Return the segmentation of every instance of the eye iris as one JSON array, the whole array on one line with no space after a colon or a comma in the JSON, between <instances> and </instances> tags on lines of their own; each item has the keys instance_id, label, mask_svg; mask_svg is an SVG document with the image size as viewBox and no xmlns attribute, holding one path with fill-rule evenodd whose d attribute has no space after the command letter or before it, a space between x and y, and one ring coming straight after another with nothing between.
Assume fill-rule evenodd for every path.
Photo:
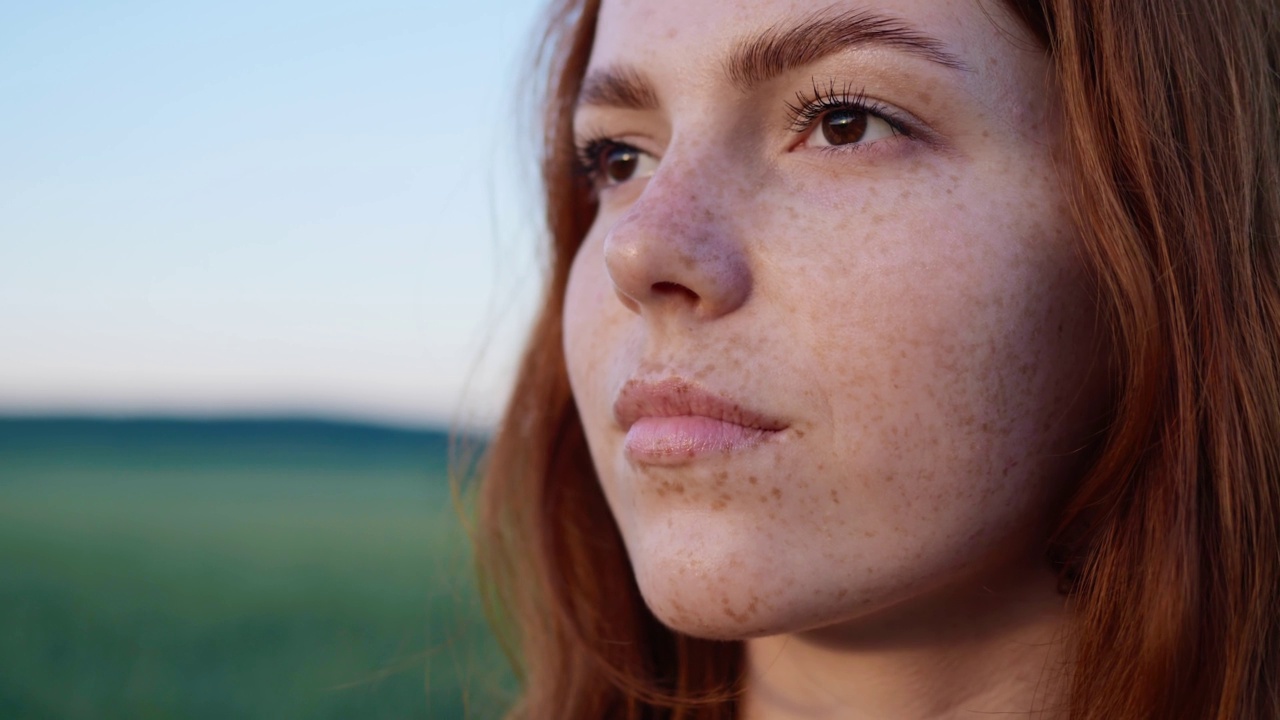
<instances>
[{"instance_id":1,"label":"eye iris","mask_svg":"<svg viewBox=\"0 0 1280 720\"><path fill-rule=\"evenodd\" d=\"M822 121L822 132L825 139L832 145L850 144L859 141L867 131L868 117L866 113L849 110L834 110L826 115Z\"/></svg>"},{"instance_id":2,"label":"eye iris","mask_svg":"<svg viewBox=\"0 0 1280 720\"><path fill-rule=\"evenodd\" d=\"M639 158L638 152L633 149L625 147L619 147L611 150L604 156L604 174L608 181L615 183L626 181L634 174Z\"/></svg>"}]
</instances>

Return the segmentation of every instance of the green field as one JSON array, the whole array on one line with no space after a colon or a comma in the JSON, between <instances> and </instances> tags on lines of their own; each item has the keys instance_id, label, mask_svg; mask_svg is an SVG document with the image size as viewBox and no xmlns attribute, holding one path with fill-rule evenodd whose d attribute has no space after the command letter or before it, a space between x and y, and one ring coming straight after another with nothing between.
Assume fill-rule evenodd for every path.
<instances>
[{"instance_id":1,"label":"green field","mask_svg":"<svg viewBox=\"0 0 1280 720\"><path fill-rule=\"evenodd\" d=\"M300 421L191 422L0 419L0 718L490 718L499 716L512 683L476 603L467 545L445 474L445 439L438 434Z\"/></svg>"}]
</instances>

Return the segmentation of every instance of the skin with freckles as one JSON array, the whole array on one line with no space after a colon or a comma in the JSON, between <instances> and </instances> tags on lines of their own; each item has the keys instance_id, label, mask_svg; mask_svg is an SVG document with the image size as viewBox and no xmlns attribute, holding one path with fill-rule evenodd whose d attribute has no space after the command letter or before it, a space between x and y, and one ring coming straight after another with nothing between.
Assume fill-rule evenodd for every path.
<instances>
[{"instance_id":1,"label":"skin with freckles","mask_svg":"<svg viewBox=\"0 0 1280 720\"><path fill-rule=\"evenodd\" d=\"M642 103L603 94L578 106L574 129L598 188L599 212L573 263L564 310L565 345L570 381L596 468L647 605L676 631L704 637L748 640L750 718L967 717L969 712L1023 712L1048 705L1066 609L1043 555L1046 539L1097 425L1103 391L1093 293L1082 266L1058 162L1061 138L1057 100L1042 50L999 6L971 0L878 0L826 3L774 0L604 0L587 77L628 77L649 93ZM816 18L848 18L873 12L936 42L948 62L890 42L856 42L749 83L728 71L745 41ZM615 405L626 387L669 389L674 381L770 424L762 440L693 450L662 416L645 446ZM658 399L638 412L725 420L722 412Z\"/></svg>"}]
</instances>

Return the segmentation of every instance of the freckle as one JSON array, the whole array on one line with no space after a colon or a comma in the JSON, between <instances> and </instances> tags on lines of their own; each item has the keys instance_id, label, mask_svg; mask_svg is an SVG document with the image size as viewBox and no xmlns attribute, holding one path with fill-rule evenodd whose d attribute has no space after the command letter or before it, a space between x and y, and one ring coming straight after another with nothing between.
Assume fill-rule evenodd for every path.
<instances>
[{"instance_id":1,"label":"freckle","mask_svg":"<svg viewBox=\"0 0 1280 720\"><path fill-rule=\"evenodd\" d=\"M755 476L750 476L749 479L749 484L754 485L758 484L758 478Z\"/></svg>"},{"instance_id":2,"label":"freckle","mask_svg":"<svg viewBox=\"0 0 1280 720\"><path fill-rule=\"evenodd\" d=\"M830 493L832 501L836 504L840 504L838 492L833 488Z\"/></svg>"},{"instance_id":3,"label":"freckle","mask_svg":"<svg viewBox=\"0 0 1280 720\"><path fill-rule=\"evenodd\" d=\"M772 489L771 493L776 500L780 500L782 496L782 493L780 489L776 487Z\"/></svg>"},{"instance_id":4,"label":"freckle","mask_svg":"<svg viewBox=\"0 0 1280 720\"><path fill-rule=\"evenodd\" d=\"M762 494L759 498L760 503L764 504L768 502L768 495Z\"/></svg>"},{"instance_id":5,"label":"freckle","mask_svg":"<svg viewBox=\"0 0 1280 720\"><path fill-rule=\"evenodd\" d=\"M870 531L870 530L864 532L864 536L868 538L873 538L877 536L877 533L874 531Z\"/></svg>"},{"instance_id":6,"label":"freckle","mask_svg":"<svg viewBox=\"0 0 1280 720\"><path fill-rule=\"evenodd\" d=\"M805 431L799 429L795 429L795 434L797 438L803 438L805 435Z\"/></svg>"}]
</instances>

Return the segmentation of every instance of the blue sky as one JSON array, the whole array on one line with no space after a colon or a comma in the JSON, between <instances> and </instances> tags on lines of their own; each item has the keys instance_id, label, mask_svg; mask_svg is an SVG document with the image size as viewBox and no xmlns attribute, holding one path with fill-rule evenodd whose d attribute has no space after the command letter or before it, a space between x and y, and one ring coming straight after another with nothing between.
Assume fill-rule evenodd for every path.
<instances>
[{"instance_id":1,"label":"blue sky","mask_svg":"<svg viewBox=\"0 0 1280 720\"><path fill-rule=\"evenodd\" d=\"M400 422L486 422L499 407L537 287L529 144L515 102L539 4L512 0L433 0L152 2L48 0L0 6L0 412L216 413L306 412Z\"/></svg>"}]
</instances>

